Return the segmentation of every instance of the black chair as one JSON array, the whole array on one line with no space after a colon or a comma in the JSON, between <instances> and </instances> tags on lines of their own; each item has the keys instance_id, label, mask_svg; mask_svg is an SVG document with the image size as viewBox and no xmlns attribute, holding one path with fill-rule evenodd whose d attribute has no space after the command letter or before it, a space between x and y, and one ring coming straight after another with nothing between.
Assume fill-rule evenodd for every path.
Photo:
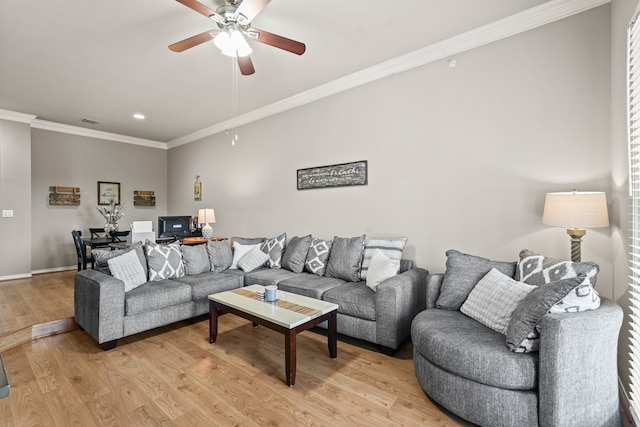
<instances>
[{"instance_id":1,"label":"black chair","mask_svg":"<svg viewBox=\"0 0 640 427\"><path fill-rule=\"evenodd\" d=\"M105 232L104 228L89 228L91 239L98 238L103 238L108 237L106 232Z\"/></svg>"},{"instance_id":2,"label":"black chair","mask_svg":"<svg viewBox=\"0 0 640 427\"><path fill-rule=\"evenodd\" d=\"M78 271L87 269L87 264L90 263L92 270L94 261L92 255L87 255L87 249L82 239L81 235L82 235L81 231L75 230L71 232L73 239L77 254L78 267Z\"/></svg>"},{"instance_id":3,"label":"black chair","mask_svg":"<svg viewBox=\"0 0 640 427\"><path fill-rule=\"evenodd\" d=\"M126 242L127 240L127 236L129 235L130 231L131 230L126 230L128 231L113 231L110 233L111 235L112 242Z\"/></svg>"}]
</instances>

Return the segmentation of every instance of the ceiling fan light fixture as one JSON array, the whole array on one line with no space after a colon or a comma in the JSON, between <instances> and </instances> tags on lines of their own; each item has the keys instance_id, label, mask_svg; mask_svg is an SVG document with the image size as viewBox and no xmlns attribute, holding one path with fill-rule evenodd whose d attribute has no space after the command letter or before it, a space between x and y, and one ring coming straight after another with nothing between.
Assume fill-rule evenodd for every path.
<instances>
[{"instance_id":1,"label":"ceiling fan light fixture","mask_svg":"<svg viewBox=\"0 0 640 427\"><path fill-rule=\"evenodd\" d=\"M245 39L241 32L237 30L232 30L230 37L232 46L237 52L237 56L244 57L251 54L252 50L248 43Z\"/></svg>"},{"instance_id":2,"label":"ceiling fan light fixture","mask_svg":"<svg viewBox=\"0 0 640 427\"><path fill-rule=\"evenodd\" d=\"M223 31L217 34L214 38L214 44L221 50L222 54L230 57L234 57L238 56L243 57L251 54L252 50L240 31L234 29L229 32L227 31Z\"/></svg>"}]
</instances>

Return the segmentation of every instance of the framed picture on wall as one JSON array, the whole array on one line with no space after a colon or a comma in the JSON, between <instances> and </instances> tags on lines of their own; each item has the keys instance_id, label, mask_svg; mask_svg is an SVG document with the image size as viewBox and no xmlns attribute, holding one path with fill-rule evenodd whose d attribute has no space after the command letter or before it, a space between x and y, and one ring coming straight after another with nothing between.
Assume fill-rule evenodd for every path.
<instances>
[{"instance_id":1,"label":"framed picture on wall","mask_svg":"<svg viewBox=\"0 0 640 427\"><path fill-rule=\"evenodd\" d=\"M109 205L113 200L116 204L120 205L120 183L112 182L106 182L98 181L98 205Z\"/></svg>"}]
</instances>

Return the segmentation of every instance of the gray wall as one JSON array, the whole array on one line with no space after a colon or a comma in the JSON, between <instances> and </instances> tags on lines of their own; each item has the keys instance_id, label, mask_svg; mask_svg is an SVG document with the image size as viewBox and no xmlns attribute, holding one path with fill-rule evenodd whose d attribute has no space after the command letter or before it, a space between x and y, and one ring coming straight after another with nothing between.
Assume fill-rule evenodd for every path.
<instances>
[{"instance_id":1,"label":"gray wall","mask_svg":"<svg viewBox=\"0 0 640 427\"><path fill-rule=\"evenodd\" d=\"M0 231L4 244L0 245L0 277L4 276L8 278L25 276L31 272L31 238L32 234L31 191L31 166L30 161L31 153L30 138L31 130L29 124L24 123L0 120L0 210L13 210L14 216L10 218L0 217Z\"/></svg>"},{"instance_id":2,"label":"gray wall","mask_svg":"<svg viewBox=\"0 0 640 427\"><path fill-rule=\"evenodd\" d=\"M30 202L33 216L31 245L33 253L30 271L47 270L76 265L76 256L70 232L74 229L81 230L86 236L89 227L103 227L106 220L97 212L97 181L119 182L121 186L121 199L125 204L125 215L119 223L121 229L128 230L132 221L143 220L154 220L154 231L157 226L157 216L166 214L167 204L167 151L164 150L38 129L33 129L31 141L32 191ZM77 206L49 205L49 186L60 186L79 187L81 191L81 204ZM138 207L133 204L133 190L154 190L156 197L156 207Z\"/></svg>"},{"instance_id":3,"label":"gray wall","mask_svg":"<svg viewBox=\"0 0 640 427\"><path fill-rule=\"evenodd\" d=\"M289 236L311 233L320 237L367 235L409 237L406 255L433 272L444 272L445 250L452 248L496 259L516 260L520 249L527 248L557 257L569 257L569 239L565 231L540 224L545 193L570 189L610 191L610 9L609 5L456 56L457 66L451 69L446 59L363 86L240 128L239 143L232 147L229 135L219 134L169 150L169 211L194 211L199 207L215 207L218 222L214 226L215 235L273 236L286 230ZM368 186L296 191L296 169L368 159L369 179ZM584 240L583 258L600 263L602 270L597 289L606 296L613 292L609 229L589 230ZM203 202L195 203L189 190L196 173L203 181Z\"/></svg>"}]
</instances>

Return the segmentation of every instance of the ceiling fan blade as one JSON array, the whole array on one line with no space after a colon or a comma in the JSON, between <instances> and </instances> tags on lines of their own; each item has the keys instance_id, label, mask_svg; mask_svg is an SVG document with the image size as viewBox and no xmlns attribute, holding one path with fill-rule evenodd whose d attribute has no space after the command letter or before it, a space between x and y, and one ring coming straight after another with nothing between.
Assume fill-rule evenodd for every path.
<instances>
[{"instance_id":1,"label":"ceiling fan blade","mask_svg":"<svg viewBox=\"0 0 640 427\"><path fill-rule=\"evenodd\" d=\"M181 52L190 48L198 45L204 43L213 39L216 32L215 30L213 31L207 31L197 35L193 36L181 41L175 43L169 46L169 49L174 52Z\"/></svg>"},{"instance_id":2,"label":"ceiling fan blade","mask_svg":"<svg viewBox=\"0 0 640 427\"><path fill-rule=\"evenodd\" d=\"M250 36L259 42L273 46L293 53L298 55L302 55L305 52L306 48L305 44L291 39L261 30L252 27L248 32L249 36Z\"/></svg>"},{"instance_id":3,"label":"ceiling fan blade","mask_svg":"<svg viewBox=\"0 0 640 427\"><path fill-rule=\"evenodd\" d=\"M255 73L255 70L251 59L249 55L243 57L239 56L237 58L237 62L242 75L250 75Z\"/></svg>"},{"instance_id":4,"label":"ceiling fan blade","mask_svg":"<svg viewBox=\"0 0 640 427\"><path fill-rule=\"evenodd\" d=\"M237 9L235 13L238 21L241 25L248 25L266 6L271 0L243 0L239 7Z\"/></svg>"},{"instance_id":5,"label":"ceiling fan blade","mask_svg":"<svg viewBox=\"0 0 640 427\"><path fill-rule=\"evenodd\" d=\"M175 0L180 3L201 14L218 22L225 23L224 17L219 14L201 3L195 0Z\"/></svg>"}]
</instances>

